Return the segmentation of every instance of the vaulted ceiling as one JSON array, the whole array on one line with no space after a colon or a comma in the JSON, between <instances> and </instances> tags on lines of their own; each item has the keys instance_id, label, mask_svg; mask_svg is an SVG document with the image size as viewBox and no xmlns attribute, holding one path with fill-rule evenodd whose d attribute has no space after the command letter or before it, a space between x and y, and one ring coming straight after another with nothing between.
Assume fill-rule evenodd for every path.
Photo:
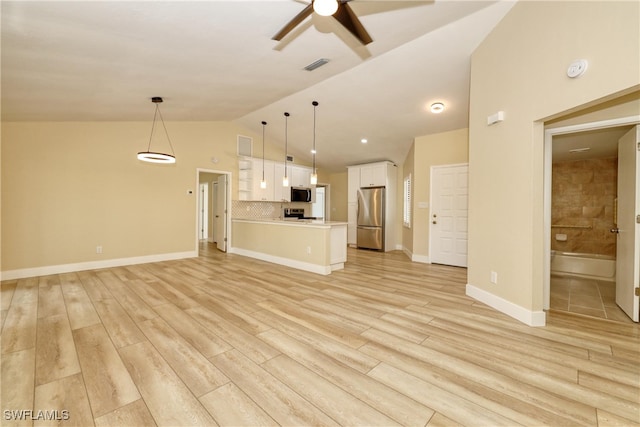
<instances>
[{"instance_id":1,"label":"vaulted ceiling","mask_svg":"<svg viewBox=\"0 0 640 427\"><path fill-rule=\"evenodd\" d=\"M260 135L262 119L267 121L270 141L284 141L284 111L289 112L289 149L292 154L309 160L313 127L313 100L317 101L317 166L337 172L349 164L387 159L401 164L415 137L468 126L470 54L513 5L511 1L377 1L353 0L349 4L374 40L364 47L332 17L310 16L278 43L271 37L306 5L295 0L249 1L2 1L2 120L14 121L89 121L152 120L151 96L163 96L162 112L166 121L233 121ZM304 67L322 57L330 62L314 71L305 71ZM435 101L443 102L447 109L436 116L427 109Z\"/></svg>"}]
</instances>

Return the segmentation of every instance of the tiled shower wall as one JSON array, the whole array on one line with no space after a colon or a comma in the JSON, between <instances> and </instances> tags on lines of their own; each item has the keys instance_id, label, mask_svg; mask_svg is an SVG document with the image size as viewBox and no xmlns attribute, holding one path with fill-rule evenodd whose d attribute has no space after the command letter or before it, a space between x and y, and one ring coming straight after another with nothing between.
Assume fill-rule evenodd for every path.
<instances>
[{"instance_id":1,"label":"tiled shower wall","mask_svg":"<svg viewBox=\"0 0 640 427\"><path fill-rule=\"evenodd\" d=\"M607 255L616 256L616 235L610 232L614 225L614 205L617 192L617 158L558 162L553 164L552 175L552 225L588 227L583 228L551 227L551 249L560 251ZM566 235L566 241L558 241L556 235Z\"/></svg>"}]
</instances>

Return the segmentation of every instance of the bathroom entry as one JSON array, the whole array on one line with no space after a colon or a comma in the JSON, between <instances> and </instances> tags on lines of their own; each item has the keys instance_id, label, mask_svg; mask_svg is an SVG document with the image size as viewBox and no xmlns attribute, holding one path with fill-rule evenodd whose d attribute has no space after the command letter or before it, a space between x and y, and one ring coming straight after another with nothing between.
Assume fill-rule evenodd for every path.
<instances>
[{"instance_id":1,"label":"bathroom entry","mask_svg":"<svg viewBox=\"0 0 640 427\"><path fill-rule=\"evenodd\" d=\"M212 171L210 170L198 169L197 174L198 186L199 190L197 206L197 242L204 241L211 243L215 243L217 248L221 251L226 252L227 248L229 221L229 184L228 173Z\"/></svg>"},{"instance_id":2,"label":"bathroom entry","mask_svg":"<svg viewBox=\"0 0 640 427\"><path fill-rule=\"evenodd\" d=\"M633 263L629 266L629 259L639 260L634 246L638 241L634 224L631 234L625 225L626 231L616 234L616 216L630 216L635 224L636 176L635 162L636 150L635 135L632 142L633 156L626 152L623 159L635 166L631 171L628 166L619 169L618 141L631 131L632 126L619 126L554 135L552 147L552 162L550 230L550 308L618 320L629 321L628 316L636 321L638 317L637 297L633 296L633 289L623 290L616 285L616 277L626 271L637 275L638 266ZM633 204L632 213L619 211L621 205ZM633 306L624 312L620 309L625 303ZM625 190L629 183L634 184L630 190ZM626 243L621 245L621 234ZM620 194L620 183L624 192Z\"/></svg>"}]
</instances>

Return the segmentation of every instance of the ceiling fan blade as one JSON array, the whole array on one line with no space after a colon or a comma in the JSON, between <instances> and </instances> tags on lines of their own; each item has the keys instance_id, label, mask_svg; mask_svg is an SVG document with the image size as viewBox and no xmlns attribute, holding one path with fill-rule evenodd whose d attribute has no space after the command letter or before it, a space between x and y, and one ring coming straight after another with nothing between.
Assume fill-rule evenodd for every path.
<instances>
[{"instance_id":1,"label":"ceiling fan blade","mask_svg":"<svg viewBox=\"0 0 640 427\"><path fill-rule=\"evenodd\" d=\"M305 8L283 27L277 34L272 37L272 40L276 40L279 41L297 26L313 12L313 8L312 4L308 4Z\"/></svg>"},{"instance_id":2,"label":"ceiling fan blade","mask_svg":"<svg viewBox=\"0 0 640 427\"><path fill-rule=\"evenodd\" d=\"M373 40L347 2L339 2L339 6L337 12L332 16L336 19L364 45L370 44Z\"/></svg>"}]
</instances>

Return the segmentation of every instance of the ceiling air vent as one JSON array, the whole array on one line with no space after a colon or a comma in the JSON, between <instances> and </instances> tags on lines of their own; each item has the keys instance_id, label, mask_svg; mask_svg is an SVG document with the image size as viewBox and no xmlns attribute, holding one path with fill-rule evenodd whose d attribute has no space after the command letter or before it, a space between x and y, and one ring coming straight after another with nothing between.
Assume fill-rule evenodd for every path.
<instances>
[{"instance_id":1,"label":"ceiling air vent","mask_svg":"<svg viewBox=\"0 0 640 427\"><path fill-rule=\"evenodd\" d=\"M321 58L310 64L303 68L308 71L312 71L328 63L330 59L322 58Z\"/></svg>"}]
</instances>

